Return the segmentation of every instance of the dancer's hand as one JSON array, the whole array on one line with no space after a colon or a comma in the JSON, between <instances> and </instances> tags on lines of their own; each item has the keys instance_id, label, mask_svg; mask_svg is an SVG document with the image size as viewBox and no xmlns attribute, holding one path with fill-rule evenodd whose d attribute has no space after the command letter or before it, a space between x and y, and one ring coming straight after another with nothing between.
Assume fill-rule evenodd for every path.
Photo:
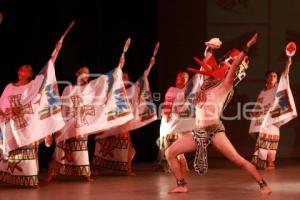
<instances>
[{"instance_id":1,"label":"dancer's hand","mask_svg":"<svg viewBox=\"0 0 300 200\"><path fill-rule=\"evenodd\" d=\"M257 40L258 34L257 33L255 34L254 35L248 42L246 46L248 48L249 48L255 44Z\"/></svg>"},{"instance_id":2,"label":"dancer's hand","mask_svg":"<svg viewBox=\"0 0 300 200\"><path fill-rule=\"evenodd\" d=\"M153 55L150 60L150 62L148 68L145 70L144 75L147 76L148 76L152 68L155 64L155 58Z\"/></svg>"},{"instance_id":3,"label":"dancer's hand","mask_svg":"<svg viewBox=\"0 0 300 200\"><path fill-rule=\"evenodd\" d=\"M209 45L206 46L209 47L213 49L219 49L221 47L213 44L209 44Z\"/></svg>"},{"instance_id":4,"label":"dancer's hand","mask_svg":"<svg viewBox=\"0 0 300 200\"><path fill-rule=\"evenodd\" d=\"M151 57L149 67L151 66L151 67L155 65L155 57L153 57L155 56Z\"/></svg>"},{"instance_id":5,"label":"dancer's hand","mask_svg":"<svg viewBox=\"0 0 300 200\"><path fill-rule=\"evenodd\" d=\"M56 60L61 48L62 48L63 39L60 39L56 44L54 51L52 53L51 58L53 63L55 63Z\"/></svg>"},{"instance_id":6,"label":"dancer's hand","mask_svg":"<svg viewBox=\"0 0 300 200\"><path fill-rule=\"evenodd\" d=\"M221 47L222 43L219 38L211 38L209 41L205 42L205 44L206 46L211 48L214 49L219 49Z\"/></svg>"},{"instance_id":7,"label":"dancer's hand","mask_svg":"<svg viewBox=\"0 0 300 200\"><path fill-rule=\"evenodd\" d=\"M63 46L62 45L63 41L59 40L56 44L56 47L54 48L59 49Z\"/></svg>"}]
</instances>

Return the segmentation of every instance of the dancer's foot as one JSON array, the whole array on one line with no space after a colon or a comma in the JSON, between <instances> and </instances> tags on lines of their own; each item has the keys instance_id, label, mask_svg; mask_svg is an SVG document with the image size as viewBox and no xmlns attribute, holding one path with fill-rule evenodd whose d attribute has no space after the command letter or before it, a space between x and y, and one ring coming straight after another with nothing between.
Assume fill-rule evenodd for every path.
<instances>
[{"instance_id":1,"label":"dancer's foot","mask_svg":"<svg viewBox=\"0 0 300 200\"><path fill-rule=\"evenodd\" d=\"M188 192L188 188L187 185L183 185L185 186L178 186L169 191L169 193L187 193Z\"/></svg>"},{"instance_id":2,"label":"dancer's foot","mask_svg":"<svg viewBox=\"0 0 300 200\"><path fill-rule=\"evenodd\" d=\"M100 176L101 174L100 170L98 169L94 170L92 170L92 175L91 173L92 177Z\"/></svg>"},{"instance_id":3,"label":"dancer's foot","mask_svg":"<svg viewBox=\"0 0 300 200\"><path fill-rule=\"evenodd\" d=\"M269 170L274 170L275 168L275 163L273 162L269 162L267 168Z\"/></svg>"},{"instance_id":4,"label":"dancer's foot","mask_svg":"<svg viewBox=\"0 0 300 200\"><path fill-rule=\"evenodd\" d=\"M260 190L261 194L266 195L270 195L272 193L271 189L267 186L265 186L261 189Z\"/></svg>"},{"instance_id":5,"label":"dancer's foot","mask_svg":"<svg viewBox=\"0 0 300 200\"><path fill-rule=\"evenodd\" d=\"M40 189L40 186L38 185L33 186L34 189Z\"/></svg>"},{"instance_id":6,"label":"dancer's foot","mask_svg":"<svg viewBox=\"0 0 300 200\"><path fill-rule=\"evenodd\" d=\"M127 176L136 176L136 175L133 171L129 170L131 171L127 171L126 175L127 173Z\"/></svg>"},{"instance_id":7,"label":"dancer's foot","mask_svg":"<svg viewBox=\"0 0 300 200\"><path fill-rule=\"evenodd\" d=\"M178 179L177 182L177 187L176 187L169 191L169 193L187 193L188 191L187 183L184 179L183 177L182 179Z\"/></svg>"},{"instance_id":8,"label":"dancer's foot","mask_svg":"<svg viewBox=\"0 0 300 200\"><path fill-rule=\"evenodd\" d=\"M47 177L41 181L44 183L50 183L52 181L54 181L52 180L56 177L52 175L47 175Z\"/></svg>"},{"instance_id":9,"label":"dancer's foot","mask_svg":"<svg viewBox=\"0 0 300 200\"><path fill-rule=\"evenodd\" d=\"M161 164L157 163L155 163L154 168L153 166L154 171L159 172L163 172L164 170L163 171L163 166Z\"/></svg>"},{"instance_id":10,"label":"dancer's foot","mask_svg":"<svg viewBox=\"0 0 300 200\"><path fill-rule=\"evenodd\" d=\"M271 191L267 184L265 180L261 179L263 180L258 181L258 186L259 184L261 194L266 195L270 195L271 193Z\"/></svg>"},{"instance_id":11,"label":"dancer's foot","mask_svg":"<svg viewBox=\"0 0 300 200\"><path fill-rule=\"evenodd\" d=\"M85 179L86 182L93 182L95 180L90 177L92 176L86 176Z\"/></svg>"}]
</instances>

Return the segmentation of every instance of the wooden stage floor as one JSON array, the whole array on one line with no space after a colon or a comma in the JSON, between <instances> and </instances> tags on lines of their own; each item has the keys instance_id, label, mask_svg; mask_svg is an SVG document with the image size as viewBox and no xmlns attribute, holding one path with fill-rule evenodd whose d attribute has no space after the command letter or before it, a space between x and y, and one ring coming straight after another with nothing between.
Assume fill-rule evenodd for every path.
<instances>
[{"instance_id":1,"label":"wooden stage floor","mask_svg":"<svg viewBox=\"0 0 300 200\"><path fill-rule=\"evenodd\" d=\"M283 160L278 161L279 167L273 171L260 171L269 184L273 192L271 196L261 196L259 192L257 184L242 170L234 166L228 161L221 159L209 159L210 168L205 176L199 176L193 171L189 172L188 182L190 190L188 194L168 194L168 190L176 185L174 179L170 174L154 171L154 164L135 164L136 177L129 177L110 172L104 172L102 176L95 178L94 182L90 183L85 182L81 179L66 177L59 177L53 182L46 185L42 184L40 189L26 189L3 184L0 184L0 200L61 200L59 199L68 200L74 199L83 200L90 200L95 199L100 200L121 200L125 199L132 200L154 200L158 199L171 200L189 200L193 199L198 200L219 200L252 200L256 199L281 200L300 200L300 160ZM46 174L42 171L41 176Z\"/></svg>"}]
</instances>

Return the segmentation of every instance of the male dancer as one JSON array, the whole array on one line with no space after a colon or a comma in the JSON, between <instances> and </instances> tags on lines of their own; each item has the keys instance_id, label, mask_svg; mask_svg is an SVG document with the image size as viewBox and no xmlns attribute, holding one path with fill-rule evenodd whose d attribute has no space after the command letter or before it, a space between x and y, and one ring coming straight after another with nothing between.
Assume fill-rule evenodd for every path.
<instances>
[{"instance_id":1,"label":"male dancer","mask_svg":"<svg viewBox=\"0 0 300 200\"><path fill-rule=\"evenodd\" d=\"M239 155L228 139L225 134L225 129L220 119L220 117L223 107L228 96L233 87L235 72L238 66L245 57L250 47L256 43L257 35L256 33L247 44L245 49L241 52L233 62L225 77L219 80L214 80L206 73L205 79L200 91L196 100L196 120L198 128L191 133L185 134L166 150L166 156L171 169L177 181L177 186L169 192L174 193L184 193L189 191L182 171L177 156L187 152L192 152L196 150L196 154L194 166L196 171L200 173L204 173L207 171L206 152L207 145L211 142L214 147L227 158L245 170L256 180L260 187L262 194L270 194L271 191L261 176L252 164ZM209 50L206 56L206 61L212 54Z\"/></svg>"}]
</instances>

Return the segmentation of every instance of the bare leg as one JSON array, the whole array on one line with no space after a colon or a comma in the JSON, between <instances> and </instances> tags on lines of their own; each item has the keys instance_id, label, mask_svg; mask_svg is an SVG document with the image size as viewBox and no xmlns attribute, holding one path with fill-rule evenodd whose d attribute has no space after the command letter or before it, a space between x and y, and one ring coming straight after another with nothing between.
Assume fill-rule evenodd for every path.
<instances>
[{"instance_id":1,"label":"bare leg","mask_svg":"<svg viewBox=\"0 0 300 200\"><path fill-rule=\"evenodd\" d=\"M172 172L177 180L183 180L184 178L184 173L182 173L182 170L180 162L177 157L179 155L187 152L191 152L196 150L196 144L191 133L186 133L186 134L176 140L166 151L166 157ZM169 192L174 193L184 193L188 191L188 189L186 185L182 186L177 186Z\"/></svg>"},{"instance_id":2,"label":"bare leg","mask_svg":"<svg viewBox=\"0 0 300 200\"><path fill-rule=\"evenodd\" d=\"M233 146L227 137L224 132L216 134L213 138L212 143L212 144L216 149L228 159L234 163L248 172L251 176L254 179L258 182L262 180L262 177L258 172L255 167L255 166L245 159L240 155L238 153ZM261 190L262 195L263 194L269 194L272 192L271 191L268 186L264 186Z\"/></svg>"},{"instance_id":3,"label":"bare leg","mask_svg":"<svg viewBox=\"0 0 300 200\"><path fill-rule=\"evenodd\" d=\"M42 182L46 183L50 183L57 175L57 171L58 171L57 167L54 156L51 162L50 162L48 171L47 176Z\"/></svg>"},{"instance_id":4,"label":"bare leg","mask_svg":"<svg viewBox=\"0 0 300 200\"><path fill-rule=\"evenodd\" d=\"M132 162L134 155L134 149L131 138L129 131L128 133L128 143L129 147L128 154L128 166L127 175L130 176L135 176L137 175L133 172L132 167Z\"/></svg>"},{"instance_id":5,"label":"bare leg","mask_svg":"<svg viewBox=\"0 0 300 200\"><path fill-rule=\"evenodd\" d=\"M183 177L185 177L187 172L189 171L188 165L186 160L184 154L181 154L177 156L177 160L178 159L180 164L181 172L183 175Z\"/></svg>"},{"instance_id":6,"label":"bare leg","mask_svg":"<svg viewBox=\"0 0 300 200\"><path fill-rule=\"evenodd\" d=\"M47 174L47 177L42 181L40 181L44 183L48 183L52 182L55 177L56 176L53 176L49 174Z\"/></svg>"},{"instance_id":7,"label":"bare leg","mask_svg":"<svg viewBox=\"0 0 300 200\"><path fill-rule=\"evenodd\" d=\"M181 170L184 177L186 176L187 172L189 172L189 169L187 161L184 154L181 154L177 156L177 157L179 161L181 166ZM182 134L178 134L178 138L182 137L184 134L184 133Z\"/></svg>"},{"instance_id":8,"label":"bare leg","mask_svg":"<svg viewBox=\"0 0 300 200\"><path fill-rule=\"evenodd\" d=\"M85 176L85 181L88 182L93 182L95 180L90 177L92 176Z\"/></svg>"},{"instance_id":9,"label":"bare leg","mask_svg":"<svg viewBox=\"0 0 300 200\"><path fill-rule=\"evenodd\" d=\"M98 168L94 167L93 166L92 171L91 177L94 178L97 176L100 176L101 175L100 166L99 168L97 167Z\"/></svg>"},{"instance_id":10,"label":"bare leg","mask_svg":"<svg viewBox=\"0 0 300 200\"><path fill-rule=\"evenodd\" d=\"M267 156L267 169L275 169L275 163L274 163L276 156L276 151L269 150Z\"/></svg>"}]
</instances>

